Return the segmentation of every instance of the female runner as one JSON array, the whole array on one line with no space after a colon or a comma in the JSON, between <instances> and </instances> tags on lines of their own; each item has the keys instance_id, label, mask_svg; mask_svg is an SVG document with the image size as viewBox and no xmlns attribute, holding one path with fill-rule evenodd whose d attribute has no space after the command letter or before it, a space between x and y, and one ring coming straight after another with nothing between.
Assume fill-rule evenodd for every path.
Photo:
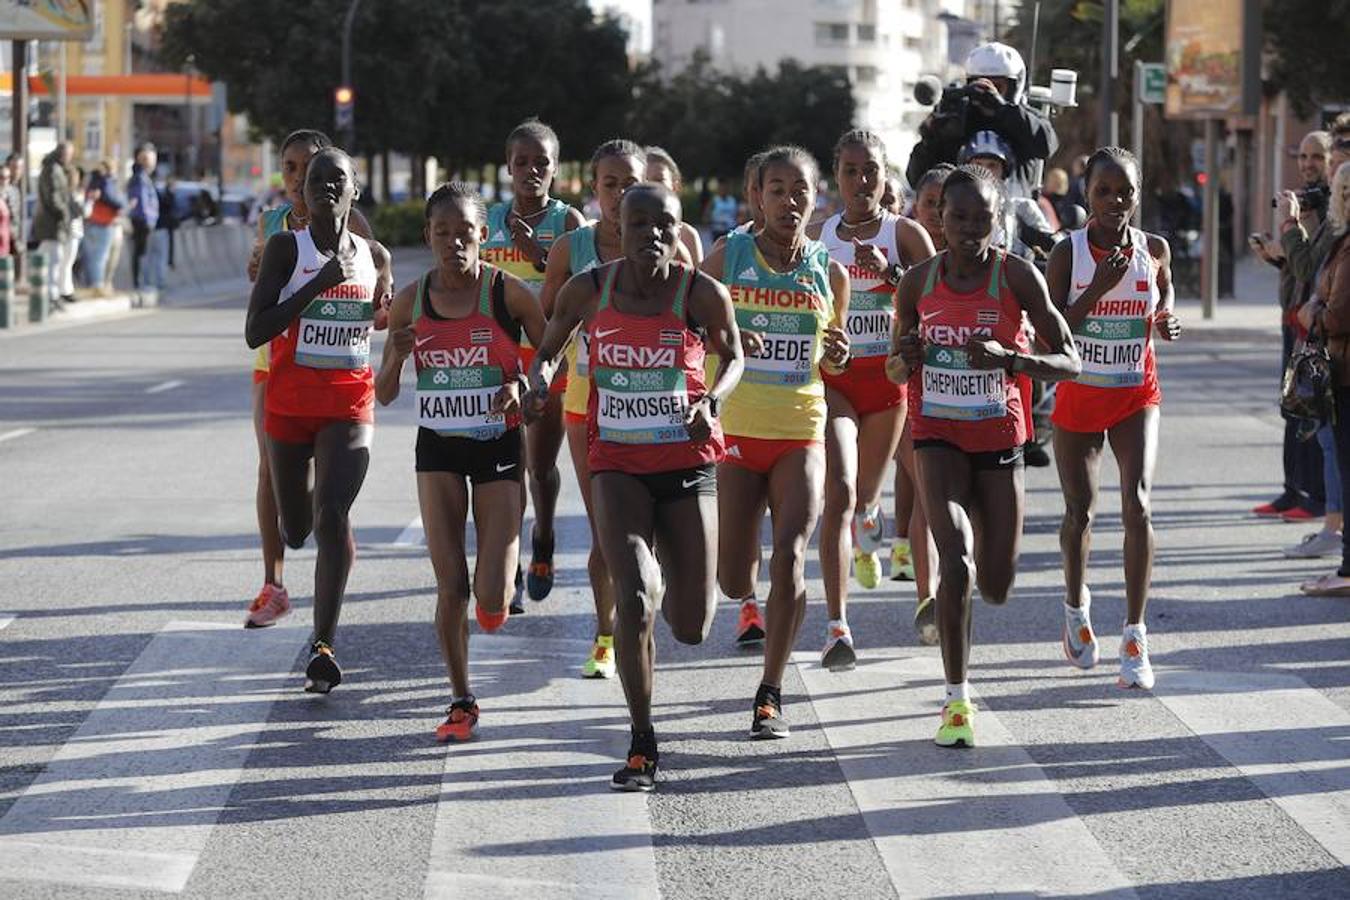
<instances>
[{"instance_id":1,"label":"female runner","mask_svg":"<svg viewBox=\"0 0 1350 900\"><path fill-rule=\"evenodd\" d=\"M679 198L683 187L681 171L675 161L666 150L657 146L647 146L644 151L647 159L645 181L662 184ZM700 265L704 256L701 237L696 227L683 220L680 224L680 239L694 265Z\"/></svg>"}]
</instances>

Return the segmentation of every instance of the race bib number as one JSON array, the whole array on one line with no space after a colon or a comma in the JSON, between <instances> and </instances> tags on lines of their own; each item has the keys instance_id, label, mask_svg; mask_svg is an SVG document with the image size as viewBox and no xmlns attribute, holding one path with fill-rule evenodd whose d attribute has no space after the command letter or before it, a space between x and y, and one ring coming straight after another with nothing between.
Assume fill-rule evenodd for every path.
<instances>
[{"instance_id":1,"label":"race bib number","mask_svg":"<svg viewBox=\"0 0 1350 900\"><path fill-rule=\"evenodd\" d=\"M423 367L418 373L416 395L419 425L446 437L459 437L477 440L491 440L502 436L506 430L505 416L491 412L492 402L503 383L502 369L495 366L470 368Z\"/></svg>"},{"instance_id":2,"label":"race bib number","mask_svg":"<svg viewBox=\"0 0 1350 900\"><path fill-rule=\"evenodd\" d=\"M1106 388L1127 388L1141 386L1144 382L1145 359L1147 348L1148 320L1139 317L1119 318L1091 316L1083 321L1075 331L1074 340L1082 361L1082 370L1076 381L1081 384Z\"/></svg>"},{"instance_id":3,"label":"race bib number","mask_svg":"<svg viewBox=\"0 0 1350 900\"><path fill-rule=\"evenodd\" d=\"M366 300L342 300L319 297L309 303L300 318L295 360L298 365L318 369L360 369L369 366L370 344L370 333L374 320L373 302Z\"/></svg>"},{"instance_id":4,"label":"race bib number","mask_svg":"<svg viewBox=\"0 0 1350 900\"><path fill-rule=\"evenodd\" d=\"M685 372L665 368L649 370L596 367L592 381L597 392L597 422L599 440L629 444L673 443L686 442L690 439L684 423L688 407L688 395Z\"/></svg>"},{"instance_id":5,"label":"race bib number","mask_svg":"<svg viewBox=\"0 0 1350 900\"><path fill-rule=\"evenodd\" d=\"M743 383L797 386L809 384L814 380L814 370L817 360L817 319L814 312L789 313L736 310L737 325L742 329L757 332L763 340L763 346L759 353L746 358Z\"/></svg>"},{"instance_id":6,"label":"race bib number","mask_svg":"<svg viewBox=\"0 0 1350 900\"><path fill-rule=\"evenodd\" d=\"M850 351L852 356L859 358L886 356L889 352L891 335L895 316L892 292L855 291L851 293L849 307L845 325L850 341Z\"/></svg>"},{"instance_id":7,"label":"race bib number","mask_svg":"<svg viewBox=\"0 0 1350 900\"><path fill-rule=\"evenodd\" d=\"M971 368L967 353L962 349L929 344L925 346L922 374L922 415L932 418L966 421L974 421L1001 418L1007 415L1005 374L1001 369L989 370Z\"/></svg>"}]
</instances>

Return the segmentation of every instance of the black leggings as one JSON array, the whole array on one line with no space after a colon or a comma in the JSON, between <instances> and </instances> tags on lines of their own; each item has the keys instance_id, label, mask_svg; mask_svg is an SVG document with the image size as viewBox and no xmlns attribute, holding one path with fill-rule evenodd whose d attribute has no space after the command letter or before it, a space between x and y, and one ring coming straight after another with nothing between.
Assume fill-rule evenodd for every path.
<instances>
[{"instance_id":1,"label":"black leggings","mask_svg":"<svg viewBox=\"0 0 1350 900\"><path fill-rule=\"evenodd\" d=\"M300 548L313 531L317 547L314 587L314 639L332 645L355 549L349 514L368 470L372 424L338 420L320 430L311 444L285 443L268 436L267 449L283 539L292 550ZM309 462L314 461L314 488L309 487Z\"/></svg>"}]
</instances>

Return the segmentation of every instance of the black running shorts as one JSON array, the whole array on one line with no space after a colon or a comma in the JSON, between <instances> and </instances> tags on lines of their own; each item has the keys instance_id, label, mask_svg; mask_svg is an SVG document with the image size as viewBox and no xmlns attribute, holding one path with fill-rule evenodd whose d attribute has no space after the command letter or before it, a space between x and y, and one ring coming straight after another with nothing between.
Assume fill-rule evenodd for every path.
<instances>
[{"instance_id":1,"label":"black running shorts","mask_svg":"<svg viewBox=\"0 0 1350 900\"><path fill-rule=\"evenodd\" d=\"M1010 470L1025 468L1023 448L1019 446L1005 450L974 452L963 451L949 442L938 439L920 439L914 441L915 451L928 447L941 447L963 453L970 461L972 470L985 471Z\"/></svg>"},{"instance_id":2,"label":"black running shorts","mask_svg":"<svg viewBox=\"0 0 1350 900\"><path fill-rule=\"evenodd\" d=\"M482 441L463 437L446 437L424 427L419 427L416 442L416 472L440 472L461 475L475 485L506 480L519 482L521 478L521 433L519 428L510 429L496 439Z\"/></svg>"}]
</instances>

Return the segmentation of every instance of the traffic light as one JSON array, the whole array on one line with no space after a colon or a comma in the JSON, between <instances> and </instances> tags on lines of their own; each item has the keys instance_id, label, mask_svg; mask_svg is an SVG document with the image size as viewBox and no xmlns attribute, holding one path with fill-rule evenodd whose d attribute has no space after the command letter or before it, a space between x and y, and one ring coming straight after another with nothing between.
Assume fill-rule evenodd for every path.
<instances>
[{"instance_id":1,"label":"traffic light","mask_svg":"<svg viewBox=\"0 0 1350 900\"><path fill-rule=\"evenodd\" d=\"M351 87L344 85L336 88L334 93L335 111L335 130L339 132L350 132L354 127L354 114L353 109L354 93Z\"/></svg>"}]
</instances>

